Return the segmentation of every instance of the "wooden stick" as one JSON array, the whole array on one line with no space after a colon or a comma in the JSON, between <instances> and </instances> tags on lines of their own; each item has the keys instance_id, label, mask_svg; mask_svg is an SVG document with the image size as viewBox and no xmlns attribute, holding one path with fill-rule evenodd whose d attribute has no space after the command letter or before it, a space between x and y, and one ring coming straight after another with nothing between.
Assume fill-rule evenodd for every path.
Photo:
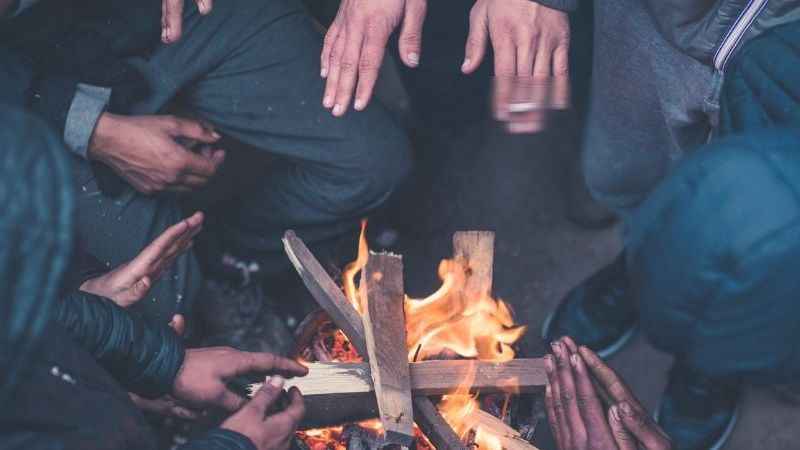
<instances>
[{"instance_id":1,"label":"wooden stick","mask_svg":"<svg viewBox=\"0 0 800 450\"><path fill-rule=\"evenodd\" d=\"M409 363L410 387L416 395L430 396L451 393L466 381L470 382L471 390L487 394L500 393L526 393L540 390L546 382L543 359L516 359L502 363L472 360L433 360ZM345 396L356 394L372 392L374 388L370 365L366 363L309 363L309 374L303 377L286 380L286 388L297 386L307 399L314 396L335 395Z\"/></svg>"},{"instance_id":2,"label":"wooden stick","mask_svg":"<svg viewBox=\"0 0 800 450\"><path fill-rule=\"evenodd\" d=\"M304 243L292 230L287 230L282 239L286 253L302 280L317 302L329 315L333 321L344 333L362 357L368 358L364 336L364 329L361 316L358 312L350 303L340 288L331 278Z\"/></svg>"},{"instance_id":3,"label":"wooden stick","mask_svg":"<svg viewBox=\"0 0 800 450\"><path fill-rule=\"evenodd\" d=\"M493 279L493 265L495 234L490 231L466 231L455 233L453 237L454 258L464 264L468 274L464 291L467 298L478 298L483 295L491 295Z\"/></svg>"},{"instance_id":4,"label":"wooden stick","mask_svg":"<svg viewBox=\"0 0 800 450\"><path fill-rule=\"evenodd\" d=\"M464 420L472 430L477 431L479 429L492 434L500 443L503 450L539 450L523 438L519 432L506 424L498 418L482 410L478 409L472 411Z\"/></svg>"},{"instance_id":5,"label":"wooden stick","mask_svg":"<svg viewBox=\"0 0 800 450\"><path fill-rule=\"evenodd\" d=\"M286 232L283 241L286 252L305 284L321 307L326 310L336 325L345 333L361 355L366 358L367 354L362 322L358 313L299 237L291 230ZM438 450L463 450L463 445L459 438L441 415L431 400L423 396L414 397L417 423ZM347 412L347 406L332 399L330 404L316 409L307 408L307 414L303 424L310 427L341 423L338 417L344 419L343 414ZM362 405L362 401L354 404Z\"/></svg>"},{"instance_id":6,"label":"wooden stick","mask_svg":"<svg viewBox=\"0 0 800 450\"><path fill-rule=\"evenodd\" d=\"M388 441L397 443L405 447L412 447L414 440L414 425L410 375L406 345L406 332L404 311L403 264L400 256L387 253L371 253L362 274L361 287L362 309L365 313L363 320L370 369L380 414L380 418Z\"/></svg>"}]
</instances>

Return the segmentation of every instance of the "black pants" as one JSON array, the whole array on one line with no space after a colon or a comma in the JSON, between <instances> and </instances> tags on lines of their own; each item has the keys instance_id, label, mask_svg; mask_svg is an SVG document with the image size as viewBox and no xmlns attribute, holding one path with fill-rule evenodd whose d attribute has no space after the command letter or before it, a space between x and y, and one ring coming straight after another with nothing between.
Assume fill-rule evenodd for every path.
<instances>
[{"instance_id":1,"label":"black pants","mask_svg":"<svg viewBox=\"0 0 800 450\"><path fill-rule=\"evenodd\" d=\"M378 102L372 104L363 112L351 112L343 118L335 118L320 105L325 81L319 77L319 59L322 38L298 0L233 0L215 4L212 14L200 17L193 2L187 1L183 38L175 44L160 47L151 58L131 61L147 76L152 94L134 108L136 114L153 114L175 105L214 124L222 134L253 149L256 156L242 159L240 155L228 155L248 170L222 170L230 190L216 202L223 205L224 216L211 217L228 251L260 261L264 267L287 267L279 238L290 227L311 244L324 242L356 228L358 220L383 203L410 168L409 144L400 128ZM168 194L145 196L130 189L112 199L99 191L95 177L87 162L76 160L79 201L79 232L88 244L90 251L111 267L127 261L168 226L180 220L184 213L180 205L187 199ZM174 267L152 288L150 296L135 306L149 316L168 321L174 313L185 309L181 301L191 299L201 279L194 253L177 260Z\"/></svg>"}]
</instances>

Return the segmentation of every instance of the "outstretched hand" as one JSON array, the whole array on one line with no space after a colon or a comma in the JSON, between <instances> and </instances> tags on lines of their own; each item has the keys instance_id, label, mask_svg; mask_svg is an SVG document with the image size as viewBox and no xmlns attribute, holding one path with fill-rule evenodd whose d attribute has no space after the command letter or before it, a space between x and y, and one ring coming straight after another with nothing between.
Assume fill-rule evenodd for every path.
<instances>
[{"instance_id":1,"label":"outstretched hand","mask_svg":"<svg viewBox=\"0 0 800 450\"><path fill-rule=\"evenodd\" d=\"M81 285L80 290L110 299L122 307L128 307L143 298L153 284L178 256L191 247L193 238L201 231L204 218L203 213L198 212L172 226L165 231L132 260L117 267L113 270L101 276L88 280Z\"/></svg>"},{"instance_id":2,"label":"outstretched hand","mask_svg":"<svg viewBox=\"0 0 800 450\"><path fill-rule=\"evenodd\" d=\"M186 349L184 361L174 381L173 396L178 400L193 407L218 407L231 412L239 410L248 401L227 388L226 381L236 376L249 374L278 375L285 377L304 376L309 371L306 367L293 360L267 353L246 352L224 347Z\"/></svg>"},{"instance_id":3,"label":"outstretched hand","mask_svg":"<svg viewBox=\"0 0 800 450\"><path fill-rule=\"evenodd\" d=\"M652 419L628 387L611 368L604 364L600 358L586 347L578 348L570 338L566 337L552 343L553 354L544 357L548 381L545 393L545 400L551 429L560 450L635 450L640 447L646 450L668 450L672 448L670 440ZM599 395L599 388L613 405L606 412ZM597 389L593 382L593 378L600 382Z\"/></svg>"},{"instance_id":4,"label":"outstretched hand","mask_svg":"<svg viewBox=\"0 0 800 450\"><path fill-rule=\"evenodd\" d=\"M470 25L462 71L468 74L476 70L480 65L486 52L487 40L490 40L494 51L494 72L497 77L520 76L560 76L568 73L568 60L570 33L567 14L529 0L477 0L470 13Z\"/></svg>"},{"instance_id":5,"label":"outstretched hand","mask_svg":"<svg viewBox=\"0 0 800 450\"><path fill-rule=\"evenodd\" d=\"M426 13L427 4L426 0L342 0L336 17L326 34L321 55L321 76L327 79L323 99L323 106L331 110L334 116L342 116L348 109L355 91L354 109L363 110L370 101L385 52L386 46L391 33L400 25L399 46L401 60L409 67L416 67L419 63L421 48L422 28Z\"/></svg>"}]
</instances>

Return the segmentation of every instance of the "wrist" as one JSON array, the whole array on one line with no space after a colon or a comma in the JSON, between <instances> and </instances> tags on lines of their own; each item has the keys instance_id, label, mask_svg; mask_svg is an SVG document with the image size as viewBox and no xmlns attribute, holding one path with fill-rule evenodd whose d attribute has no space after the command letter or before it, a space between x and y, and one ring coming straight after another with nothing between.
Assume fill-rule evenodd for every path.
<instances>
[{"instance_id":1,"label":"wrist","mask_svg":"<svg viewBox=\"0 0 800 450\"><path fill-rule=\"evenodd\" d=\"M113 129L118 132L119 116L109 113L104 112L99 116L93 133L90 139L87 151L87 158L91 160L104 161L108 149L112 147L113 137Z\"/></svg>"}]
</instances>

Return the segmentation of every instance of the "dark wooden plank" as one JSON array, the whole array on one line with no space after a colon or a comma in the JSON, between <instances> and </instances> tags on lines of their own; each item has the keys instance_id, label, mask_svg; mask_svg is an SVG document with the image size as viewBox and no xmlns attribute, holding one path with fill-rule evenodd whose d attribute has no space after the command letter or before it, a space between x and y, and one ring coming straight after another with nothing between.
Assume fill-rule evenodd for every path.
<instances>
[{"instance_id":1,"label":"dark wooden plank","mask_svg":"<svg viewBox=\"0 0 800 450\"><path fill-rule=\"evenodd\" d=\"M335 324L340 328L363 357L367 358L363 324L361 316L358 312L350 303L340 288L331 278L304 243L293 231L289 229L282 239L286 253L307 288L320 306L328 313Z\"/></svg>"},{"instance_id":2,"label":"dark wooden plank","mask_svg":"<svg viewBox=\"0 0 800 450\"><path fill-rule=\"evenodd\" d=\"M299 237L293 231L287 231L283 240L287 254L307 287L317 301L329 314L336 325L343 330L362 356L367 357L366 347L364 339L363 324L360 319L356 320L353 316L358 316L358 312L349 303L344 295ZM416 415L416 422L438 450L460 450L464 447L456 434L443 418L431 400L423 396L416 396L414 400ZM336 419L336 412L346 411L346 408L335 409L335 401L331 407L320 408L321 414L311 413L318 418L316 424L320 426L327 419ZM310 423L315 423L312 419Z\"/></svg>"},{"instance_id":3,"label":"dark wooden plank","mask_svg":"<svg viewBox=\"0 0 800 450\"><path fill-rule=\"evenodd\" d=\"M407 352L404 305L403 268L401 256L385 253L370 253L368 261L362 273L361 288L364 314L363 321L369 363L382 424L389 442L396 442L406 447L411 447L414 439L414 426L410 376Z\"/></svg>"}]
</instances>

